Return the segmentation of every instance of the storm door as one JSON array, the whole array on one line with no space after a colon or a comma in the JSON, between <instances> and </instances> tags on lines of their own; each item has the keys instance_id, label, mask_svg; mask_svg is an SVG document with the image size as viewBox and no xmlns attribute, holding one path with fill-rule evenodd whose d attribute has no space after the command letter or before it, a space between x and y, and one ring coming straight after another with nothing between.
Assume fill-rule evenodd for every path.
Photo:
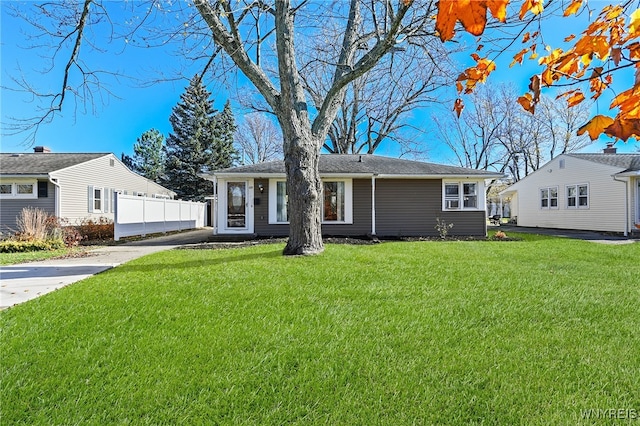
<instances>
[{"instance_id":1,"label":"storm door","mask_svg":"<svg viewBox=\"0 0 640 426\"><path fill-rule=\"evenodd\" d=\"M226 221L227 229L231 229L238 230L247 229L247 182L244 181L236 182L231 181L227 183L227 216Z\"/></svg>"}]
</instances>

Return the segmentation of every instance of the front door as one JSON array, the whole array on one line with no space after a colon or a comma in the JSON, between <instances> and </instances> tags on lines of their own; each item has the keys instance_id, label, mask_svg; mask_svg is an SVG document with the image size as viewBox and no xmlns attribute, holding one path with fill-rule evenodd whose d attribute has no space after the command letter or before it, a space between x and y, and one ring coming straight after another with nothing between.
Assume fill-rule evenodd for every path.
<instances>
[{"instance_id":1,"label":"front door","mask_svg":"<svg viewBox=\"0 0 640 426\"><path fill-rule=\"evenodd\" d=\"M252 203L253 200L250 195L251 188L248 181L225 181L226 205L224 209L223 227L226 232L233 233L247 233L253 232Z\"/></svg>"},{"instance_id":2,"label":"front door","mask_svg":"<svg viewBox=\"0 0 640 426\"><path fill-rule=\"evenodd\" d=\"M247 187L246 182L227 182L227 228L232 229L245 229L247 224Z\"/></svg>"}]
</instances>

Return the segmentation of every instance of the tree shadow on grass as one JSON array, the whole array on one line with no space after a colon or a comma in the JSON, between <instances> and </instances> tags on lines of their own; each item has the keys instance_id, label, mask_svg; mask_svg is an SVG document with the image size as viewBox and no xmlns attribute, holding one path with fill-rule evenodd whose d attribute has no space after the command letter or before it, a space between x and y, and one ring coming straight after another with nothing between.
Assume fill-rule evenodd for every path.
<instances>
[{"instance_id":1,"label":"tree shadow on grass","mask_svg":"<svg viewBox=\"0 0 640 426\"><path fill-rule=\"evenodd\" d=\"M124 272L150 272L162 270L178 270L202 267L220 267L230 263L241 262L248 262L257 260L264 261L282 257L282 250L278 249L267 252L253 253L234 252L234 254L210 259L197 259L181 262L142 264L127 264L121 265L118 269Z\"/></svg>"}]
</instances>

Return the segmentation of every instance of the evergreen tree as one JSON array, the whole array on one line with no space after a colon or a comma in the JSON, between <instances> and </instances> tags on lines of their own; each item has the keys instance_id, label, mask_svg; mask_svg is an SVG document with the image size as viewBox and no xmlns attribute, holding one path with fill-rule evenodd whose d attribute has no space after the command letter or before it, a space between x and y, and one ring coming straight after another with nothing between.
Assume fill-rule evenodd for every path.
<instances>
[{"instance_id":1,"label":"evergreen tree","mask_svg":"<svg viewBox=\"0 0 640 426\"><path fill-rule=\"evenodd\" d=\"M218 141L214 148L213 154L215 161L215 168L222 168L231 167L238 158L238 153L234 146L234 136L237 129L234 116L231 107L230 102L227 100L222 111L216 116L217 124L217 133Z\"/></svg>"},{"instance_id":2,"label":"evergreen tree","mask_svg":"<svg viewBox=\"0 0 640 426\"><path fill-rule=\"evenodd\" d=\"M227 142L228 126L235 127L231 110L225 106L225 111L218 114L214 108L210 93L203 85L200 78L196 75L191 80L189 85L174 108L169 119L173 130L168 136L164 150L166 155L165 172L162 183L176 192L179 198L188 200L201 201L212 192L211 182L199 177L200 173L231 166L236 153L231 142Z\"/></svg>"},{"instance_id":3,"label":"evergreen tree","mask_svg":"<svg viewBox=\"0 0 640 426\"><path fill-rule=\"evenodd\" d=\"M159 182L164 172L165 162L165 155L163 150L164 142L164 136L157 129L150 129L142 134L134 145L134 154L132 158L122 153L122 162L133 171L153 181Z\"/></svg>"}]
</instances>

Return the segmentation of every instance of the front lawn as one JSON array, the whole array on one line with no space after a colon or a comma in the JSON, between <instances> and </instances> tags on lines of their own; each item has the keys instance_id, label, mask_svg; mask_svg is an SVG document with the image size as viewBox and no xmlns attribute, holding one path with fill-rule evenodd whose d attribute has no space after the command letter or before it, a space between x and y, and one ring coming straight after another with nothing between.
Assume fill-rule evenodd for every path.
<instances>
[{"instance_id":1,"label":"front lawn","mask_svg":"<svg viewBox=\"0 0 640 426\"><path fill-rule=\"evenodd\" d=\"M61 248L63 249L22 252L12 253L0 253L0 265L8 265L49 259L69 255L73 255L80 252L80 249L75 249Z\"/></svg>"},{"instance_id":2,"label":"front lawn","mask_svg":"<svg viewBox=\"0 0 640 426\"><path fill-rule=\"evenodd\" d=\"M611 424L610 408L618 418L640 416L640 245L608 246L581 241L527 236L524 242L400 242L366 246L328 245L323 256L283 258L280 244L228 250L178 250L148 256L1 313L1 424L360 424L364 425L439 424Z\"/></svg>"}]
</instances>

